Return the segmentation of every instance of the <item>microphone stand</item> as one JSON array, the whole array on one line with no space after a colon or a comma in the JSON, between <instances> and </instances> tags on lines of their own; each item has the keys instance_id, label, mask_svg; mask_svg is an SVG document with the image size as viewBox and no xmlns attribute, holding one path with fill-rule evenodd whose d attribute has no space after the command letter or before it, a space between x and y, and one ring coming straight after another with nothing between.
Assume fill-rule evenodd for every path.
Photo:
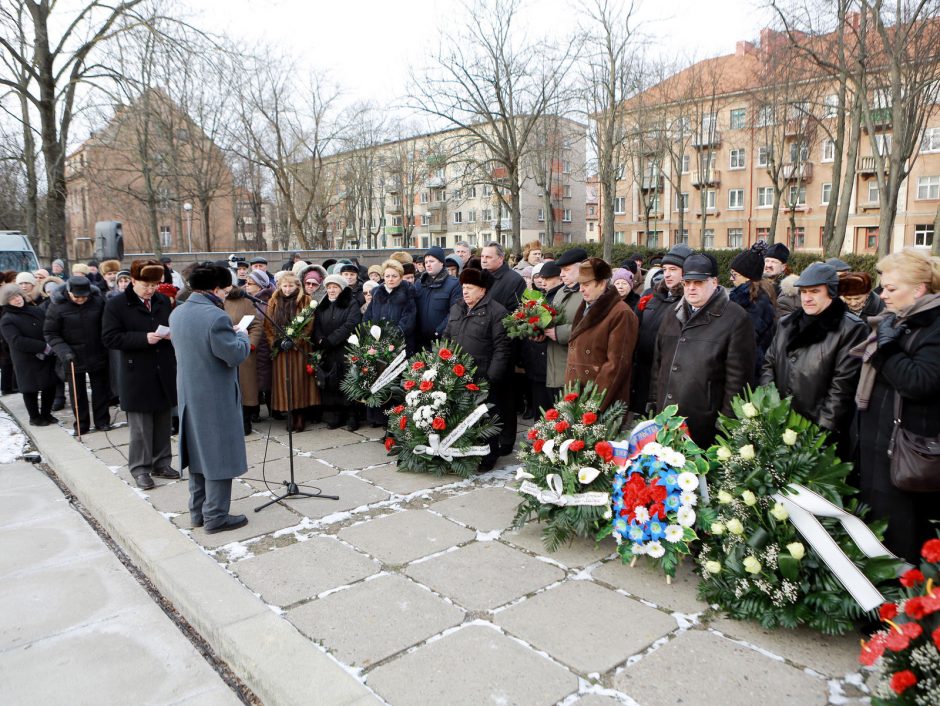
<instances>
[{"instance_id":1,"label":"microphone stand","mask_svg":"<svg viewBox=\"0 0 940 706\"><path fill-rule=\"evenodd\" d=\"M292 383L289 363L286 368L287 411L290 424L288 425L289 465L290 479L280 482L287 488L283 493L274 495L273 499L255 508L256 513L268 507L285 499L297 497L302 498L315 498L339 500L339 496L322 494L322 492L312 493L301 491L295 481L293 435L294 420L293 416ZM272 319L259 305L264 302L248 294L244 295L252 302L256 310L264 319L270 323L280 336L279 349L285 354L294 347L294 343L286 334L283 328Z\"/></svg>"}]
</instances>

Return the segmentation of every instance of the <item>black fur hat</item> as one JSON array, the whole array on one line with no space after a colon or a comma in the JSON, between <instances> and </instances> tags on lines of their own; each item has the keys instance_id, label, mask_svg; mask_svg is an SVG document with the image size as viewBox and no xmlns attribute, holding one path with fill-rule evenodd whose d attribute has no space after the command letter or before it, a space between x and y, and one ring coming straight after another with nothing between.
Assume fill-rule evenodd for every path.
<instances>
[{"instance_id":1,"label":"black fur hat","mask_svg":"<svg viewBox=\"0 0 940 706\"><path fill-rule=\"evenodd\" d=\"M460 284L470 284L478 286L488 291L494 285L494 279L491 273L487 271L470 268L465 268L460 275Z\"/></svg>"},{"instance_id":2,"label":"black fur hat","mask_svg":"<svg viewBox=\"0 0 940 706\"><path fill-rule=\"evenodd\" d=\"M189 277L189 285L191 290L211 291L219 287L229 287L232 283L232 278L230 270L226 267L222 267L211 263L203 263L193 269Z\"/></svg>"}]
</instances>

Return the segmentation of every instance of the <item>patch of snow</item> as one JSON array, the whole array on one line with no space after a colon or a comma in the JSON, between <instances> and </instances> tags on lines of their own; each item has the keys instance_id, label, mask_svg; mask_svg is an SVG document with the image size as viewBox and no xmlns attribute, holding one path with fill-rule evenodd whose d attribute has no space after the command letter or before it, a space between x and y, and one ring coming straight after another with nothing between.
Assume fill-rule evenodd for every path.
<instances>
[{"instance_id":1,"label":"patch of snow","mask_svg":"<svg viewBox=\"0 0 940 706\"><path fill-rule=\"evenodd\" d=\"M493 541L499 539L502 531L500 530L494 530L489 532L484 532L478 531L476 535L476 540L482 542L486 542Z\"/></svg>"},{"instance_id":2,"label":"patch of snow","mask_svg":"<svg viewBox=\"0 0 940 706\"><path fill-rule=\"evenodd\" d=\"M27 442L27 438L18 425L6 416L0 416L0 463L11 463L17 460L22 454Z\"/></svg>"}]
</instances>

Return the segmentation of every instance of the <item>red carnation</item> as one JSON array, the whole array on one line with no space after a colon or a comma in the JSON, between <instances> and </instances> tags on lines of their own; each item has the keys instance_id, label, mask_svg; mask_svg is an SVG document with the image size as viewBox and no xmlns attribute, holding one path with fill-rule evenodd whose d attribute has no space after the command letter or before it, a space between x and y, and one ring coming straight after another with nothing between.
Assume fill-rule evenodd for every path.
<instances>
[{"instance_id":1,"label":"red carnation","mask_svg":"<svg viewBox=\"0 0 940 706\"><path fill-rule=\"evenodd\" d=\"M927 561L933 563L940 563L940 539L936 538L927 541L923 546L921 552L922 557Z\"/></svg>"},{"instance_id":2,"label":"red carnation","mask_svg":"<svg viewBox=\"0 0 940 706\"><path fill-rule=\"evenodd\" d=\"M545 441L542 439L536 439L533 445L533 450L538 453L542 451Z\"/></svg>"},{"instance_id":3,"label":"red carnation","mask_svg":"<svg viewBox=\"0 0 940 706\"><path fill-rule=\"evenodd\" d=\"M886 648L894 652L900 652L907 649L910 643L910 639L904 632L892 629L885 638L885 644Z\"/></svg>"},{"instance_id":4,"label":"red carnation","mask_svg":"<svg viewBox=\"0 0 940 706\"><path fill-rule=\"evenodd\" d=\"M533 440L537 438L538 434L537 430L534 428L530 428L527 434L527 438L530 440Z\"/></svg>"},{"instance_id":5,"label":"red carnation","mask_svg":"<svg viewBox=\"0 0 940 706\"><path fill-rule=\"evenodd\" d=\"M602 441L595 444L594 449L597 454L605 461L610 461L613 456L613 447L608 441Z\"/></svg>"},{"instance_id":6,"label":"red carnation","mask_svg":"<svg viewBox=\"0 0 940 706\"><path fill-rule=\"evenodd\" d=\"M439 431L446 429L446 424L445 420L441 417L435 417L432 422L432 428Z\"/></svg>"},{"instance_id":7,"label":"red carnation","mask_svg":"<svg viewBox=\"0 0 940 706\"><path fill-rule=\"evenodd\" d=\"M524 319L525 317L525 312L521 310L519 310L514 314L514 318L518 320Z\"/></svg>"},{"instance_id":8,"label":"red carnation","mask_svg":"<svg viewBox=\"0 0 940 706\"><path fill-rule=\"evenodd\" d=\"M885 648L885 633L881 632L874 635L868 643L862 642L862 649L859 658L860 663L867 666L871 666L883 655Z\"/></svg>"},{"instance_id":9,"label":"red carnation","mask_svg":"<svg viewBox=\"0 0 940 706\"><path fill-rule=\"evenodd\" d=\"M438 354L441 359L445 361L450 360L453 356L453 352L450 350L445 348L441 348Z\"/></svg>"},{"instance_id":10,"label":"red carnation","mask_svg":"<svg viewBox=\"0 0 940 706\"><path fill-rule=\"evenodd\" d=\"M553 317L557 315L557 310L551 307L546 305L545 308Z\"/></svg>"},{"instance_id":11,"label":"red carnation","mask_svg":"<svg viewBox=\"0 0 940 706\"><path fill-rule=\"evenodd\" d=\"M586 412L582 417L582 422L587 425L595 424L598 418L596 413L592 412Z\"/></svg>"},{"instance_id":12,"label":"red carnation","mask_svg":"<svg viewBox=\"0 0 940 706\"><path fill-rule=\"evenodd\" d=\"M545 412L545 419L549 421L556 421L559 417L559 413L557 409L552 408Z\"/></svg>"},{"instance_id":13,"label":"red carnation","mask_svg":"<svg viewBox=\"0 0 940 706\"><path fill-rule=\"evenodd\" d=\"M580 440L576 440L569 445L569 450L577 452L582 451L585 447L584 441Z\"/></svg>"},{"instance_id":14,"label":"red carnation","mask_svg":"<svg viewBox=\"0 0 940 706\"><path fill-rule=\"evenodd\" d=\"M909 688L917 683L917 679L914 673L910 670L903 670L893 674L890 680L890 686L897 694L901 694Z\"/></svg>"},{"instance_id":15,"label":"red carnation","mask_svg":"<svg viewBox=\"0 0 940 706\"><path fill-rule=\"evenodd\" d=\"M525 303L525 308L532 308L536 306L536 301L534 300L530 300Z\"/></svg>"},{"instance_id":16,"label":"red carnation","mask_svg":"<svg viewBox=\"0 0 940 706\"><path fill-rule=\"evenodd\" d=\"M405 411L405 406L403 405L398 405L392 409L392 413L397 415L400 414Z\"/></svg>"},{"instance_id":17,"label":"red carnation","mask_svg":"<svg viewBox=\"0 0 940 706\"><path fill-rule=\"evenodd\" d=\"M385 439L384 445L387 452L390 452L394 446L394 439L390 436Z\"/></svg>"},{"instance_id":18,"label":"red carnation","mask_svg":"<svg viewBox=\"0 0 940 706\"><path fill-rule=\"evenodd\" d=\"M477 385L472 383L470 383L465 386L467 390L474 391L479 391L480 389L481 388Z\"/></svg>"},{"instance_id":19,"label":"red carnation","mask_svg":"<svg viewBox=\"0 0 940 706\"><path fill-rule=\"evenodd\" d=\"M933 641L938 650L940 650L940 626L933 631L931 635Z\"/></svg>"},{"instance_id":20,"label":"red carnation","mask_svg":"<svg viewBox=\"0 0 940 706\"><path fill-rule=\"evenodd\" d=\"M903 574L899 580L902 585L909 588L924 582L925 578L922 572L918 569L911 569Z\"/></svg>"},{"instance_id":21,"label":"red carnation","mask_svg":"<svg viewBox=\"0 0 940 706\"><path fill-rule=\"evenodd\" d=\"M565 395L563 399L564 399L565 402L572 402L578 399L578 394L576 393L570 393Z\"/></svg>"},{"instance_id":22,"label":"red carnation","mask_svg":"<svg viewBox=\"0 0 940 706\"><path fill-rule=\"evenodd\" d=\"M528 318L528 320L527 320L529 324L538 324L540 320L538 316L533 316Z\"/></svg>"},{"instance_id":23,"label":"red carnation","mask_svg":"<svg viewBox=\"0 0 940 706\"><path fill-rule=\"evenodd\" d=\"M557 433L562 433L568 429L570 425L567 421L563 420L558 422L554 425L554 428Z\"/></svg>"},{"instance_id":24,"label":"red carnation","mask_svg":"<svg viewBox=\"0 0 940 706\"><path fill-rule=\"evenodd\" d=\"M358 362L359 358L358 356L351 356L350 359L353 362Z\"/></svg>"},{"instance_id":25,"label":"red carnation","mask_svg":"<svg viewBox=\"0 0 940 706\"><path fill-rule=\"evenodd\" d=\"M413 371L418 371L422 370L425 366L425 363L421 361L417 361L411 366Z\"/></svg>"},{"instance_id":26,"label":"red carnation","mask_svg":"<svg viewBox=\"0 0 940 706\"><path fill-rule=\"evenodd\" d=\"M407 426L407 416L402 416L399 420L399 426L401 430L405 430Z\"/></svg>"},{"instance_id":27,"label":"red carnation","mask_svg":"<svg viewBox=\"0 0 940 706\"><path fill-rule=\"evenodd\" d=\"M453 371L456 376L460 377L464 376L466 372L466 367L459 363L454 366Z\"/></svg>"},{"instance_id":28,"label":"red carnation","mask_svg":"<svg viewBox=\"0 0 940 706\"><path fill-rule=\"evenodd\" d=\"M433 389L433 382L429 380L425 380L420 383L419 388L421 392L427 392Z\"/></svg>"},{"instance_id":29,"label":"red carnation","mask_svg":"<svg viewBox=\"0 0 940 706\"><path fill-rule=\"evenodd\" d=\"M408 380L404 382L403 387L406 390L411 390L415 387L417 383L413 380Z\"/></svg>"},{"instance_id":30,"label":"red carnation","mask_svg":"<svg viewBox=\"0 0 940 706\"><path fill-rule=\"evenodd\" d=\"M897 616L898 612L898 606L894 603L885 603L880 606L879 611L880 618L885 621L891 620Z\"/></svg>"},{"instance_id":31,"label":"red carnation","mask_svg":"<svg viewBox=\"0 0 940 706\"><path fill-rule=\"evenodd\" d=\"M313 375L314 373L314 367L312 364L308 363L307 365L306 363L305 369L308 375Z\"/></svg>"}]
</instances>

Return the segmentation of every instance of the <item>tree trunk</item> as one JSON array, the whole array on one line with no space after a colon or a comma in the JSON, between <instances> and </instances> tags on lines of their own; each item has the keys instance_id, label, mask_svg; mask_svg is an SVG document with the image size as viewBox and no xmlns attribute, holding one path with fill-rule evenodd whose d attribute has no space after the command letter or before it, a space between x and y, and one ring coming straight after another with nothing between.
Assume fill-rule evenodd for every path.
<instances>
[{"instance_id":1,"label":"tree trunk","mask_svg":"<svg viewBox=\"0 0 940 706\"><path fill-rule=\"evenodd\" d=\"M616 180L611 176L607 179L601 181L602 197L602 231L601 235L602 245L602 258L606 261L610 261L612 257L612 247L614 235L614 202L616 190Z\"/></svg>"}]
</instances>

